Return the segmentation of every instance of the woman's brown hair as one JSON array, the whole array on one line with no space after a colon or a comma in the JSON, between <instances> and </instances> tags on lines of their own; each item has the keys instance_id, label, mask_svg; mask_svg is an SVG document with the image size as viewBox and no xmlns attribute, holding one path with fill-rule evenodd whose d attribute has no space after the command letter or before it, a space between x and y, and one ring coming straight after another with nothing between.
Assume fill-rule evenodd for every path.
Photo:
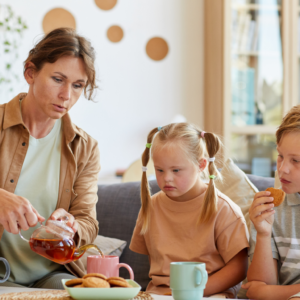
<instances>
[{"instance_id":1,"label":"woman's brown hair","mask_svg":"<svg viewBox=\"0 0 300 300\"><path fill-rule=\"evenodd\" d=\"M24 74L28 66L27 67L28 62L33 62L35 71L40 71L45 63L55 63L60 58L64 56L72 56L78 58L82 58L85 66L85 69L88 79L84 89L84 94L87 99L91 101L94 90L97 88L96 83L96 75L94 63L95 61L95 52L89 41L76 33L72 28L59 28L50 32L31 49L27 58L24 63Z\"/></svg>"},{"instance_id":2,"label":"woman's brown hair","mask_svg":"<svg viewBox=\"0 0 300 300\"><path fill-rule=\"evenodd\" d=\"M300 104L296 106L292 107L288 113L286 114L276 132L276 140L277 144L279 144L283 136L287 133L296 131L300 131Z\"/></svg>"},{"instance_id":3,"label":"woman's brown hair","mask_svg":"<svg viewBox=\"0 0 300 300\"><path fill-rule=\"evenodd\" d=\"M191 124L185 123L173 123L162 127L153 129L148 135L146 147L142 156L142 162L143 166L147 166L150 158L150 147L153 154L157 145L165 144L168 142L177 142L179 146L183 149L188 158L196 165L199 166L199 160L205 157L214 158L221 147L222 144L217 135L208 132L201 134L201 131ZM218 200L217 193L214 182L214 176L221 180L221 176L213 160L208 163L209 183L204 198L204 204L199 217L199 222L203 223L208 221L217 211L217 202ZM143 171L141 185L141 215L143 222L141 234L145 234L148 230L150 217L151 195L146 173Z\"/></svg>"}]
</instances>

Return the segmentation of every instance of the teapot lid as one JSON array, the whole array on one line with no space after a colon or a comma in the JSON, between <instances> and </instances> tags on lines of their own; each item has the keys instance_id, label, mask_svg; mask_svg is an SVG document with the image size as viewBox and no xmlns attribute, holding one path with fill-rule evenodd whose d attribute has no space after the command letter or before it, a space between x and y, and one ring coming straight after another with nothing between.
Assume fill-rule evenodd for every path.
<instances>
[{"instance_id":1,"label":"teapot lid","mask_svg":"<svg viewBox=\"0 0 300 300\"><path fill-rule=\"evenodd\" d=\"M46 224L46 226L56 233L57 234L63 236L68 236L72 237L74 236L74 232L71 227L70 227L65 223L67 222L55 220L48 220Z\"/></svg>"}]
</instances>

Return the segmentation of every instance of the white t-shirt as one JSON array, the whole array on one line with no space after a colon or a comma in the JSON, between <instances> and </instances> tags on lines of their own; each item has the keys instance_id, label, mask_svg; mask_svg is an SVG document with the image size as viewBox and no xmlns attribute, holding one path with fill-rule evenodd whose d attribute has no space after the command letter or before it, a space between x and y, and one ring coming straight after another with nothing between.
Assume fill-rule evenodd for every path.
<instances>
[{"instance_id":1,"label":"white t-shirt","mask_svg":"<svg viewBox=\"0 0 300 300\"><path fill-rule=\"evenodd\" d=\"M30 136L28 149L18 182L14 194L24 197L30 201L33 206L44 218L48 219L52 213L56 208L58 196L60 171L61 149L61 121L60 119L55 122L55 124L51 131L46 137L39 139ZM31 250L29 244L22 240L19 235L15 235L4 231L0 245L0 257L5 257L10 264L11 270L9 281L24 285L28 285L48 274L63 267L37 254ZM29 239L34 230L41 226L39 225L26 231L22 231L22 235L27 239ZM4 276L5 272L4 264L0 263L0 276Z\"/></svg>"}]
</instances>

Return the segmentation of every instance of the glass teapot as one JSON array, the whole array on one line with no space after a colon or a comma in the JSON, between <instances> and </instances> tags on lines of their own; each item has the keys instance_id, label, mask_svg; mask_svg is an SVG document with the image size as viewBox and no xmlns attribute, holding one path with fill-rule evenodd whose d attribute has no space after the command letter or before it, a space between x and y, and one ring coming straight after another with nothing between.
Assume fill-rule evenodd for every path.
<instances>
[{"instance_id":1,"label":"glass teapot","mask_svg":"<svg viewBox=\"0 0 300 300\"><path fill-rule=\"evenodd\" d=\"M85 253L87 249L93 248L98 251L101 256L104 256L103 252L95 245L91 244L87 245L84 245L77 249L76 248L74 240L73 241L74 232L67 224L68 218L66 217L64 221L60 220L48 220L44 226L41 222L41 226L34 231L31 236L29 240L25 239L22 235L20 230L19 233L20 237L25 241L29 243L31 250L44 257L59 264L64 264L72 262L78 260Z\"/></svg>"}]
</instances>

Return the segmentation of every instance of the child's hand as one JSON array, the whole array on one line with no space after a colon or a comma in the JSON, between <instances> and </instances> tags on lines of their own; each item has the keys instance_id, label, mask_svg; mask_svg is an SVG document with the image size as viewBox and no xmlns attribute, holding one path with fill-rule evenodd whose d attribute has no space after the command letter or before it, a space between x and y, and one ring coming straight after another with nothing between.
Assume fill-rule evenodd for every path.
<instances>
[{"instance_id":1,"label":"child's hand","mask_svg":"<svg viewBox=\"0 0 300 300\"><path fill-rule=\"evenodd\" d=\"M259 281L251 281L241 286L242 288L247 290L246 296L250 299L264 299L264 295L268 295L268 290L267 292L268 287L266 284L266 283Z\"/></svg>"},{"instance_id":2,"label":"child's hand","mask_svg":"<svg viewBox=\"0 0 300 300\"><path fill-rule=\"evenodd\" d=\"M256 193L252 204L249 210L250 220L251 218L252 224L253 223L258 235L270 236L271 235L271 231L274 220L274 215L275 211L273 210L274 204L269 202L273 202L273 197L269 197L270 193L269 191L261 191L263 192Z\"/></svg>"}]
</instances>

